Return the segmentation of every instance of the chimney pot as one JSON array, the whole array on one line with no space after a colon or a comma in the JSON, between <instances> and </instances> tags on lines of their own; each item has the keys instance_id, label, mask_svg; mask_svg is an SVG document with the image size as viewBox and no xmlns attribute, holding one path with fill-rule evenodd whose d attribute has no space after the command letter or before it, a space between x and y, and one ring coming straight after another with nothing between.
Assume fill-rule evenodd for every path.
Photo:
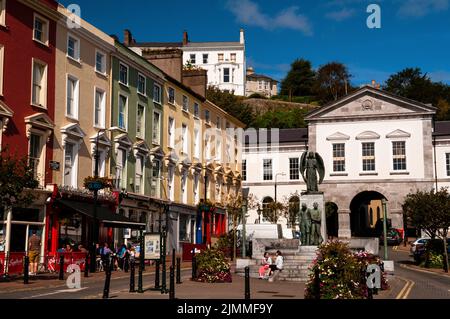
<instances>
[{"instance_id":1,"label":"chimney pot","mask_svg":"<svg viewBox=\"0 0 450 319\"><path fill-rule=\"evenodd\" d=\"M129 45L133 43L133 40L132 35L130 30L126 29L124 31L124 45L127 46L131 46Z\"/></svg>"},{"instance_id":2,"label":"chimney pot","mask_svg":"<svg viewBox=\"0 0 450 319\"><path fill-rule=\"evenodd\" d=\"M183 34L183 45L187 45L189 41L188 36L188 35L187 31L184 31Z\"/></svg>"}]
</instances>

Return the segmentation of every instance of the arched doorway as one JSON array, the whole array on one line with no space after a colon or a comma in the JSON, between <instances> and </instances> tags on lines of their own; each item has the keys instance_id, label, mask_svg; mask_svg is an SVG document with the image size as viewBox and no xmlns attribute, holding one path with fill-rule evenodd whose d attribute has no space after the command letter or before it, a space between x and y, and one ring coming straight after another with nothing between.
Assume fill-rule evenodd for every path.
<instances>
[{"instance_id":1,"label":"arched doorway","mask_svg":"<svg viewBox=\"0 0 450 319\"><path fill-rule=\"evenodd\" d=\"M374 191L365 191L356 195L352 200L350 206L350 213L351 235L357 237L379 237L382 231L382 227L379 227L382 222L382 199L386 199L385 196L378 192Z\"/></svg>"},{"instance_id":2,"label":"arched doorway","mask_svg":"<svg viewBox=\"0 0 450 319\"><path fill-rule=\"evenodd\" d=\"M264 222L267 220L267 216L271 215L272 207L269 205L275 202L274 201L272 197L268 196L266 197L264 197L262 203L262 216L263 214L262 222Z\"/></svg>"},{"instance_id":3,"label":"arched doorway","mask_svg":"<svg viewBox=\"0 0 450 319\"><path fill-rule=\"evenodd\" d=\"M325 205L326 221L327 231L327 235L330 237L338 237L338 206L333 202L326 202Z\"/></svg>"}]
</instances>

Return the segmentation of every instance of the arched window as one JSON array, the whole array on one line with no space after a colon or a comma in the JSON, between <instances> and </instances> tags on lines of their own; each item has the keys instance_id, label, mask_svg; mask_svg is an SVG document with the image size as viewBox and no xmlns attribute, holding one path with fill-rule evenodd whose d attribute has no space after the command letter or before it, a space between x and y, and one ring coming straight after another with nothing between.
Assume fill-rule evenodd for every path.
<instances>
[{"instance_id":1,"label":"arched window","mask_svg":"<svg viewBox=\"0 0 450 319\"><path fill-rule=\"evenodd\" d=\"M268 212L270 209L269 204L273 203L275 201L270 197L268 196L263 199L262 204L263 216L268 214Z\"/></svg>"}]
</instances>

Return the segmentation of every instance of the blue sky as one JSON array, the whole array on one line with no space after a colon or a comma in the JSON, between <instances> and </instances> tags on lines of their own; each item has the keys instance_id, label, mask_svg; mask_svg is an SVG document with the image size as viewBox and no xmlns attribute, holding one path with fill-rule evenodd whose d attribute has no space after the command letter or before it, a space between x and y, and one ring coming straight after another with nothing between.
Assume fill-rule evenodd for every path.
<instances>
[{"instance_id":1,"label":"blue sky","mask_svg":"<svg viewBox=\"0 0 450 319\"><path fill-rule=\"evenodd\" d=\"M81 7L81 16L108 34L115 34L123 39L123 29L130 29L137 41L181 41L183 31L187 30L191 41L239 41L239 28L245 28L247 64L254 67L256 72L266 74L280 80L285 76L291 62L297 58L309 58L314 68L331 61L338 61L347 65L352 75L352 84L357 85L368 83L373 79L381 83L391 74L407 67L419 67L435 80L450 83L450 0L384 0L380 1L356 0L226 0L157 1L131 0L125 2L118 0L60 0L66 6L74 2ZM369 15L365 10L370 3L380 4L381 12L381 29L369 29L365 23Z\"/></svg>"}]
</instances>

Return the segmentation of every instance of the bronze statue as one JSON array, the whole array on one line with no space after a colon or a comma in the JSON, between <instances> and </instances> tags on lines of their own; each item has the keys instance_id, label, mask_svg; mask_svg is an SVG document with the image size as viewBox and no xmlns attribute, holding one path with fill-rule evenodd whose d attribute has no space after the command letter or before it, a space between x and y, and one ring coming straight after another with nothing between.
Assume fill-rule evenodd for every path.
<instances>
[{"instance_id":1,"label":"bronze statue","mask_svg":"<svg viewBox=\"0 0 450 319\"><path fill-rule=\"evenodd\" d=\"M323 239L321 233L321 211L318 207L318 203L316 201L313 205L314 209L308 209L309 212L311 217L311 228L310 241L310 245L314 245L315 246L320 245L323 241Z\"/></svg>"},{"instance_id":2,"label":"bronze statue","mask_svg":"<svg viewBox=\"0 0 450 319\"><path fill-rule=\"evenodd\" d=\"M302 246L306 246L310 245L311 220L310 212L309 211L307 207L306 203L302 203L302 205L299 216L300 218L300 223L299 221L301 236L301 244Z\"/></svg>"},{"instance_id":3,"label":"bronze statue","mask_svg":"<svg viewBox=\"0 0 450 319\"><path fill-rule=\"evenodd\" d=\"M325 172L324 163L322 157L318 153L314 152L308 152L303 153L301 157L300 166L300 171L303 178L307 186L307 193L318 193L318 185L322 183L324 178ZM318 180L317 172L319 176Z\"/></svg>"}]
</instances>

